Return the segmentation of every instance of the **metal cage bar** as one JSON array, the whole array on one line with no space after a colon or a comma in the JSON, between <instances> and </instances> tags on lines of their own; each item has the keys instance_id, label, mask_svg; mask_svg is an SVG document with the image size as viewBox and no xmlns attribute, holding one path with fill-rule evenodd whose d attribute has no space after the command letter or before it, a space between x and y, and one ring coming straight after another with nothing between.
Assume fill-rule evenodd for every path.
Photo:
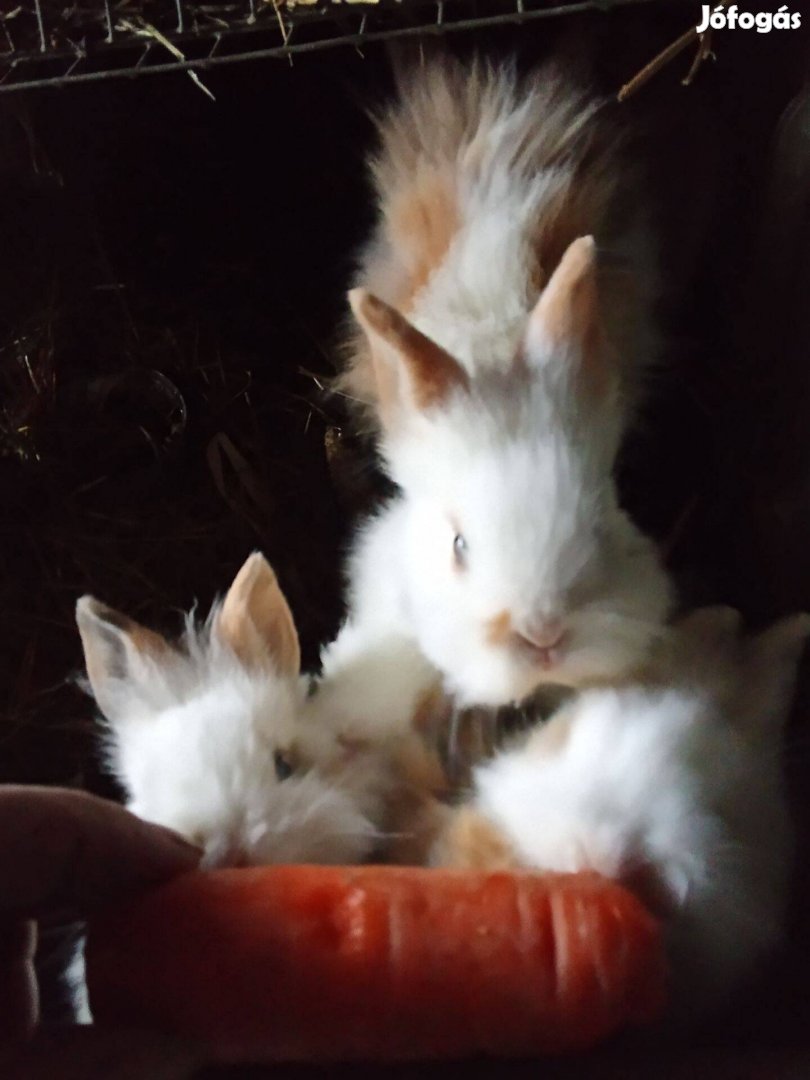
<instances>
[{"instance_id":1,"label":"metal cage bar","mask_svg":"<svg viewBox=\"0 0 810 1080\"><path fill-rule=\"evenodd\" d=\"M27 14L29 22L14 25L14 18L0 14L1 37L10 47L0 53L0 93L173 72L197 73L216 66L267 59L288 59L342 46L358 49L375 42L429 33L440 34L523 23L586 11L607 11L622 6L649 4L658 0L344 0L320 0L315 4L285 0L200 0L78 0L69 10L58 0L22 0L12 14L17 19Z\"/></svg>"}]
</instances>

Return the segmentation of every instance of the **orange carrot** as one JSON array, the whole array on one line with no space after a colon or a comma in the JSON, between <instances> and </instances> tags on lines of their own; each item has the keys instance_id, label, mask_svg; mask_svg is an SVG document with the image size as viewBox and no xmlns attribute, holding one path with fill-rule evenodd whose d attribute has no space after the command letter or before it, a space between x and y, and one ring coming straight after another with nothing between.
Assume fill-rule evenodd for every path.
<instances>
[{"instance_id":1,"label":"orange carrot","mask_svg":"<svg viewBox=\"0 0 810 1080\"><path fill-rule=\"evenodd\" d=\"M479 1055L526 1056L583 1049L624 1026L654 1020L664 1005L664 961L658 925L635 898L619 886L591 874L537 876L527 873L486 873L383 866L345 867L282 866L192 873L102 916L90 928L87 956L91 1006L99 1021L142 1022L206 1041L217 1059L232 1062L381 1060L422 1060Z\"/></svg>"}]
</instances>

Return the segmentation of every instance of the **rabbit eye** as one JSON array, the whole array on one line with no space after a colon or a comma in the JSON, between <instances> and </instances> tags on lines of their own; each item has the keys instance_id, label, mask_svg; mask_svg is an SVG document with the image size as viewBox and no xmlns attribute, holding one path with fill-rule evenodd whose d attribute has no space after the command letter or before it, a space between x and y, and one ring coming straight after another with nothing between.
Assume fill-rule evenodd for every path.
<instances>
[{"instance_id":1,"label":"rabbit eye","mask_svg":"<svg viewBox=\"0 0 810 1080\"><path fill-rule=\"evenodd\" d=\"M293 773L293 766L281 750L274 753L274 764L277 780L282 782L290 777Z\"/></svg>"},{"instance_id":2,"label":"rabbit eye","mask_svg":"<svg viewBox=\"0 0 810 1080\"><path fill-rule=\"evenodd\" d=\"M457 567L462 568L466 566L467 554L467 541L461 533L456 533L453 542L453 550L454 560Z\"/></svg>"}]
</instances>

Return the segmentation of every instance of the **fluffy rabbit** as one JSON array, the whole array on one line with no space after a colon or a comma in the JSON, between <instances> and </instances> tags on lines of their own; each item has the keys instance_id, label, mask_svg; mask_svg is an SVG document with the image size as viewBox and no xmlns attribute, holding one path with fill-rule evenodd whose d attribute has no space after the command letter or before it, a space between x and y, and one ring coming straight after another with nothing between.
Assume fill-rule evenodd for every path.
<instances>
[{"instance_id":1,"label":"fluffy rabbit","mask_svg":"<svg viewBox=\"0 0 810 1080\"><path fill-rule=\"evenodd\" d=\"M518 744L477 769L471 802L457 811L443 809L444 825L429 858L436 865L505 867L518 865L553 871L592 869L627 883L667 922L673 968L674 1000L692 1015L721 1003L778 944L783 929L792 842L780 763L781 733L789 709L800 651L810 631L810 616L788 617L752 639L739 638L735 614L727 609L704 609L684 621L671 649L647 683L584 692Z\"/></svg>"},{"instance_id":2,"label":"fluffy rabbit","mask_svg":"<svg viewBox=\"0 0 810 1080\"><path fill-rule=\"evenodd\" d=\"M655 352L651 324L653 264L637 191L619 162L615 133L600 107L552 70L522 84L507 70L463 69L443 60L420 72L406 88L403 101L380 120L382 146L373 164L380 209L379 223L350 300L361 332L354 338L344 387L368 404L379 425L381 460L400 492L359 534L350 565L349 621L323 659L328 673L384 638L398 642L406 657L420 650L464 705L499 705L522 699L543 683L573 687L616 677L643 660L670 608L670 586L654 548L620 508L612 471L644 368Z\"/></svg>"},{"instance_id":3,"label":"fluffy rabbit","mask_svg":"<svg viewBox=\"0 0 810 1080\"><path fill-rule=\"evenodd\" d=\"M259 553L246 561L222 603L216 605L202 628L188 618L186 633L178 647L86 595L77 604L77 617L91 690L108 723L107 751L111 767L127 792L129 809L142 817L173 828L204 848L206 866L292 862L351 863L365 860L377 846L396 772L388 747L360 739L327 719L328 710L307 701L308 680L299 677L299 644L292 616L272 570Z\"/></svg>"}]
</instances>

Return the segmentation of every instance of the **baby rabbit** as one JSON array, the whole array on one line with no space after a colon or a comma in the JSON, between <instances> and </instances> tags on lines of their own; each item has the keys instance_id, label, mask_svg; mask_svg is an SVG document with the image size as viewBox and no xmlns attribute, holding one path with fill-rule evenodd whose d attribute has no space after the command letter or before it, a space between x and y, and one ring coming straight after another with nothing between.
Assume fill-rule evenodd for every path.
<instances>
[{"instance_id":1,"label":"baby rabbit","mask_svg":"<svg viewBox=\"0 0 810 1080\"><path fill-rule=\"evenodd\" d=\"M379 120L381 147L371 165L381 214L350 299L359 329L350 346L344 389L367 405L379 434L381 462L400 492L358 535L350 563L349 619L322 659L327 674L384 638L398 643L405 657L422 652L462 705L501 705L522 699L543 684L577 687L619 676L643 661L670 609L671 589L656 552L620 507L613 474L617 453L654 346L652 322L654 262L635 179L620 165L617 134L601 106L552 69L521 83L509 69L465 68L444 59L414 73L400 103Z\"/></svg>"},{"instance_id":2,"label":"baby rabbit","mask_svg":"<svg viewBox=\"0 0 810 1080\"><path fill-rule=\"evenodd\" d=\"M778 944L783 930L792 841L780 764L781 733L790 704L799 654L810 631L810 616L786 618L752 639L739 638L735 612L706 608L680 625L672 650L647 683L584 692L523 740L477 770L472 799L458 811L443 810L445 821L428 858L436 865L503 867L520 866L563 872L591 869L629 885L664 920L669 939L675 1009L691 1016L724 1003Z\"/></svg>"},{"instance_id":3,"label":"baby rabbit","mask_svg":"<svg viewBox=\"0 0 810 1080\"><path fill-rule=\"evenodd\" d=\"M108 724L107 751L111 768L127 792L129 809L142 817L174 829L203 848L205 866L290 862L357 863L368 858L377 845L394 775L393 760L382 745L350 739L320 709L316 715L307 711L307 680L299 677L300 653L293 619L273 571L261 555L253 554L244 564L222 602L215 605L203 627L188 618L185 636L177 646L86 595L76 605L90 688Z\"/></svg>"}]
</instances>

